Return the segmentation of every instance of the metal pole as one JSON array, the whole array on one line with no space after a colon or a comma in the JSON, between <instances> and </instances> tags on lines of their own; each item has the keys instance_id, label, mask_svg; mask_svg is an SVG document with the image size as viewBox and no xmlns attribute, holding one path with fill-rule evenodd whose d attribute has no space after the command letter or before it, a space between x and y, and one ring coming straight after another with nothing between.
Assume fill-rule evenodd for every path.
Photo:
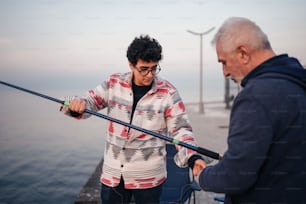
<instances>
[{"instance_id":1,"label":"metal pole","mask_svg":"<svg viewBox=\"0 0 306 204\"><path fill-rule=\"evenodd\" d=\"M204 110L203 93L203 35L205 35L211 32L216 27L213 27L208 30L204 32L200 33L195 32L188 30L186 31L194 35L200 36L200 79L199 98L200 96L199 103L199 112L200 114L204 114Z\"/></svg>"},{"instance_id":2,"label":"metal pole","mask_svg":"<svg viewBox=\"0 0 306 204\"><path fill-rule=\"evenodd\" d=\"M204 110L203 95L203 34L201 34L200 37L200 91L199 89L200 93L199 109L199 113L201 114L204 114Z\"/></svg>"},{"instance_id":3,"label":"metal pole","mask_svg":"<svg viewBox=\"0 0 306 204\"><path fill-rule=\"evenodd\" d=\"M226 109L230 109L230 79L227 77L225 77L225 96L224 98L226 106Z\"/></svg>"}]
</instances>

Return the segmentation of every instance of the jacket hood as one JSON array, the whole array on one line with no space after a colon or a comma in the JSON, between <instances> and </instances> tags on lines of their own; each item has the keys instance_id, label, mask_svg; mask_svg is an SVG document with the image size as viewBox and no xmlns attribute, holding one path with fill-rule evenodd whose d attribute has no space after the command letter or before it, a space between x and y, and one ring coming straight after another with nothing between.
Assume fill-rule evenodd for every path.
<instances>
[{"instance_id":1,"label":"jacket hood","mask_svg":"<svg viewBox=\"0 0 306 204\"><path fill-rule=\"evenodd\" d=\"M252 71L242 80L241 85L243 87L247 84L250 79L257 77L266 77L281 78L286 79L298 84L304 88L306 91L306 70L299 62L296 58L288 57L287 53L282 55L276 56L266 61L260 65Z\"/></svg>"}]
</instances>

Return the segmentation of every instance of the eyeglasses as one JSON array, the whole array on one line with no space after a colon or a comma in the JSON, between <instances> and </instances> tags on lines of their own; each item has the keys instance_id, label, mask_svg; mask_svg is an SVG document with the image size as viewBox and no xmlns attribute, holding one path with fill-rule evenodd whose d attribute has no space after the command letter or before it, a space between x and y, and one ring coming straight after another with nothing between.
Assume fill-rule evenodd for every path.
<instances>
[{"instance_id":1,"label":"eyeglasses","mask_svg":"<svg viewBox=\"0 0 306 204\"><path fill-rule=\"evenodd\" d=\"M139 68L138 69L135 65L134 68L143 76L145 76L149 74L150 71L152 75L156 75L157 74L161 71L161 66L160 68L159 64L158 64L154 66L150 68L150 67L143 66Z\"/></svg>"}]
</instances>

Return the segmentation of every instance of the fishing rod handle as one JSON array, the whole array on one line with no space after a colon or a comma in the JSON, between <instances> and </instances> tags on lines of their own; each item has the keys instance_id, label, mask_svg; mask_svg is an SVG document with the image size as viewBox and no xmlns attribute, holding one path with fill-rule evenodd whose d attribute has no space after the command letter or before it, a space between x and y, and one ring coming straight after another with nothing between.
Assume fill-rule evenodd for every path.
<instances>
[{"instance_id":1,"label":"fishing rod handle","mask_svg":"<svg viewBox=\"0 0 306 204\"><path fill-rule=\"evenodd\" d=\"M205 149L201 147L197 147L197 150L196 151L201 154L212 158L218 160L220 160L222 158L218 153Z\"/></svg>"}]
</instances>

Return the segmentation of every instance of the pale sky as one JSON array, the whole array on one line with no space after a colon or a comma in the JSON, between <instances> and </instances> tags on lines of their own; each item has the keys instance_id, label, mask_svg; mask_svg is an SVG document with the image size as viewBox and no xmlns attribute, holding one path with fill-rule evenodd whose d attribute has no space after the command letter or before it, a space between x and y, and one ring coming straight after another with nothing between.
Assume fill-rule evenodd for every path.
<instances>
[{"instance_id":1,"label":"pale sky","mask_svg":"<svg viewBox=\"0 0 306 204\"><path fill-rule=\"evenodd\" d=\"M306 0L272 0L268 1L258 0L249 1L243 0L170 0L160 1L130 0L126 1L120 0L0 0L0 70L1 80L36 89L74 88L82 91L95 86L102 81L110 74L116 72L124 72L129 70L126 55L126 50L133 38L142 34L148 34L158 40L163 47L164 57L161 63L162 70L159 74L174 84L179 90L184 98L189 101L198 97L200 48L200 38L187 32L188 29L197 32L203 32L213 27L217 27L212 32L204 36L203 41L204 50L203 54L204 66L204 101L215 98L214 93L222 98L224 82L221 65L217 63L215 51L210 43L217 29L225 19L231 16L240 16L249 18L257 23L268 36L276 54L286 53L299 59L302 63L306 65L306 29L305 25L306 15Z\"/></svg>"}]
</instances>

